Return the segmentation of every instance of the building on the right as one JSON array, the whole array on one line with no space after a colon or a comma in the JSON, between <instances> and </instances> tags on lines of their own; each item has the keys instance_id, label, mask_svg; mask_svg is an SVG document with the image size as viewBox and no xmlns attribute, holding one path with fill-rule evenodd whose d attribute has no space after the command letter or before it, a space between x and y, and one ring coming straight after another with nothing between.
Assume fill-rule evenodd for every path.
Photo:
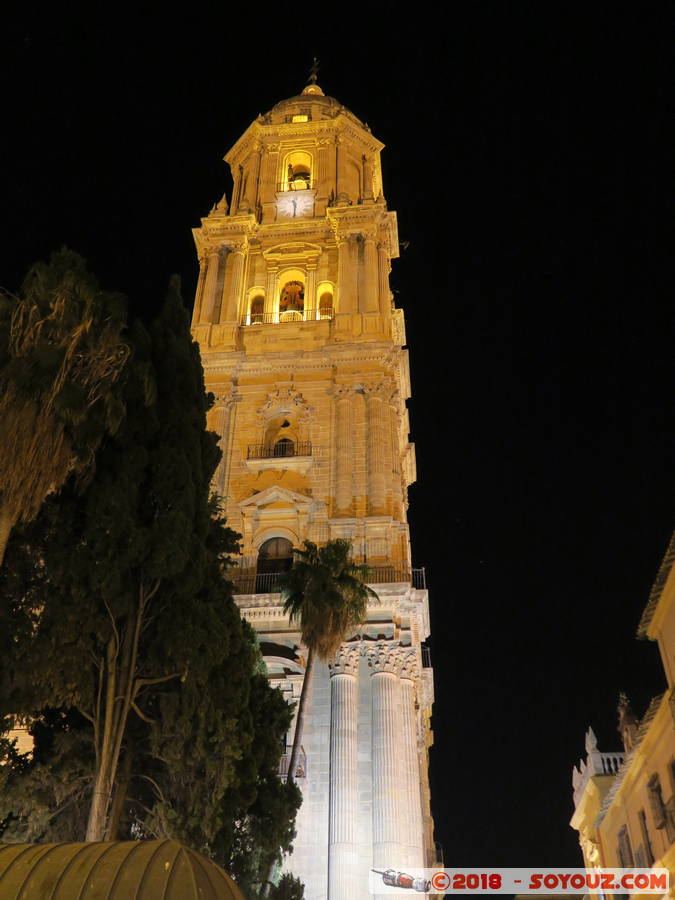
<instances>
[{"instance_id":1,"label":"building on the right","mask_svg":"<svg viewBox=\"0 0 675 900\"><path fill-rule=\"evenodd\" d=\"M657 641L668 687L663 694L654 697L640 721L633 713L626 696L619 699L619 727L624 749L621 753L600 751L592 728L586 733L586 758L573 768L573 793L575 810L570 823L578 832L586 867L663 867L675 874L675 533L670 542L639 624L637 637Z\"/></svg>"}]
</instances>

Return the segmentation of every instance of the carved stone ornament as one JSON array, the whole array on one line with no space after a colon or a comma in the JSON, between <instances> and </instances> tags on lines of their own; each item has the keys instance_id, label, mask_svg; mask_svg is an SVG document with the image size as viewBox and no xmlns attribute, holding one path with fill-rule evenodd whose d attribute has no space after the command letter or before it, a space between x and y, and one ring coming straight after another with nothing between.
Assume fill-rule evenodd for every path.
<instances>
[{"instance_id":1,"label":"carved stone ornament","mask_svg":"<svg viewBox=\"0 0 675 900\"><path fill-rule=\"evenodd\" d=\"M368 663L373 675L383 673L391 673L399 676L404 652L398 645L379 642L372 647L367 647L367 655Z\"/></svg>"},{"instance_id":2,"label":"carved stone ornament","mask_svg":"<svg viewBox=\"0 0 675 900\"><path fill-rule=\"evenodd\" d=\"M360 653L359 648L354 646L343 646L338 651L333 662L329 664L330 676L335 675L346 674L355 676L358 672Z\"/></svg>"},{"instance_id":3,"label":"carved stone ornament","mask_svg":"<svg viewBox=\"0 0 675 900\"><path fill-rule=\"evenodd\" d=\"M292 388L282 388L268 394L265 402L257 411L258 419L264 423L275 416L296 414L299 422L307 422L314 413L314 408L308 404L301 393Z\"/></svg>"},{"instance_id":4,"label":"carved stone ornament","mask_svg":"<svg viewBox=\"0 0 675 900\"><path fill-rule=\"evenodd\" d=\"M367 399L368 398L375 397L387 402L392 402L398 393L391 383L385 381L377 383L363 385L363 391Z\"/></svg>"},{"instance_id":5,"label":"carved stone ornament","mask_svg":"<svg viewBox=\"0 0 675 900\"><path fill-rule=\"evenodd\" d=\"M412 649L401 651L401 667L400 672L401 678L409 679L415 681L419 676L419 666L416 652Z\"/></svg>"}]
</instances>

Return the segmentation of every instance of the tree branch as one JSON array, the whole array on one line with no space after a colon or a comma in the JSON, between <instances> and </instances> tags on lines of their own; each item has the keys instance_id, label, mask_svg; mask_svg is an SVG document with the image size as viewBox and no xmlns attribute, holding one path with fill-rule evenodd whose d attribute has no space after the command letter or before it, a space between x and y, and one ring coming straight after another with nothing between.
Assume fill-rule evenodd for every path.
<instances>
[{"instance_id":1,"label":"tree branch","mask_svg":"<svg viewBox=\"0 0 675 900\"><path fill-rule=\"evenodd\" d=\"M149 724L155 724L157 720L151 718L142 712L134 701L132 699L130 706L143 721Z\"/></svg>"}]
</instances>

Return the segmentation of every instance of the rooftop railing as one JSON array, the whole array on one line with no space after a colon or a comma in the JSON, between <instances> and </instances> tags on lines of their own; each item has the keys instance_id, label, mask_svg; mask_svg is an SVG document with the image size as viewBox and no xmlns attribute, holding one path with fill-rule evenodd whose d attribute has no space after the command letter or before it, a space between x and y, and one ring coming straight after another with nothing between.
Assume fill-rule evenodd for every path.
<instances>
[{"instance_id":1,"label":"rooftop railing","mask_svg":"<svg viewBox=\"0 0 675 900\"><path fill-rule=\"evenodd\" d=\"M291 310L271 312L250 312L241 318L240 325L247 326L277 324L288 324L311 321L328 321L334 318L334 307L322 307L320 308L308 308L301 310Z\"/></svg>"}]
</instances>

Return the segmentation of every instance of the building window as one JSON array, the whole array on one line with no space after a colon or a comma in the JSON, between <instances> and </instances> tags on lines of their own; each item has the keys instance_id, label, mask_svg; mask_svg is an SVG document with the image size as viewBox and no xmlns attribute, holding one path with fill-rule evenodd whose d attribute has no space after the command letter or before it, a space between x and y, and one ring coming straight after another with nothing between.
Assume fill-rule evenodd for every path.
<instances>
[{"instance_id":1,"label":"building window","mask_svg":"<svg viewBox=\"0 0 675 900\"><path fill-rule=\"evenodd\" d=\"M319 302L319 318L324 319L331 319L333 315L333 296L331 292L326 291L321 294Z\"/></svg>"},{"instance_id":2,"label":"building window","mask_svg":"<svg viewBox=\"0 0 675 900\"><path fill-rule=\"evenodd\" d=\"M627 826L623 826L618 834L618 843L617 852L622 868L629 868L634 866L634 861L630 838L628 832Z\"/></svg>"},{"instance_id":3,"label":"building window","mask_svg":"<svg viewBox=\"0 0 675 900\"><path fill-rule=\"evenodd\" d=\"M660 830L666 826L667 818L667 813L665 804L664 804L660 779L658 774L652 775L647 784L648 793L655 827Z\"/></svg>"},{"instance_id":4,"label":"building window","mask_svg":"<svg viewBox=\"0 0 675 900\"><path fill-rule=\"evenodd\" d=\"M646 815L644 810L639 810L638 816L643 843L643 848L645 860L645 865L649 868L654 862L654 857L652 849L650 837L647 824Z\"/></svg>"},{"instance_id":5,"label":"building window","mask_svg":"<svg viewBox=\"0 0 675 900\"><path fill-rule=\"evenodd\" d=\"M289 540L279 537L275 537L264 542L259 549L256 570L256 593L274 592L278 575L289 571L293 562L292 544Z\"/></svg>"},{"instance_id":6,"label":"building window","mask_svg":"<svg viewBox=\"0 0 675 900\"><path fill-rule=\"evenodd\" d=\"M278 189L285 191L306 190L312 188L312 157L307 151L294 151L285 156L284 168L281 173L283 180Z\"/></svg>"}]
</instances>

